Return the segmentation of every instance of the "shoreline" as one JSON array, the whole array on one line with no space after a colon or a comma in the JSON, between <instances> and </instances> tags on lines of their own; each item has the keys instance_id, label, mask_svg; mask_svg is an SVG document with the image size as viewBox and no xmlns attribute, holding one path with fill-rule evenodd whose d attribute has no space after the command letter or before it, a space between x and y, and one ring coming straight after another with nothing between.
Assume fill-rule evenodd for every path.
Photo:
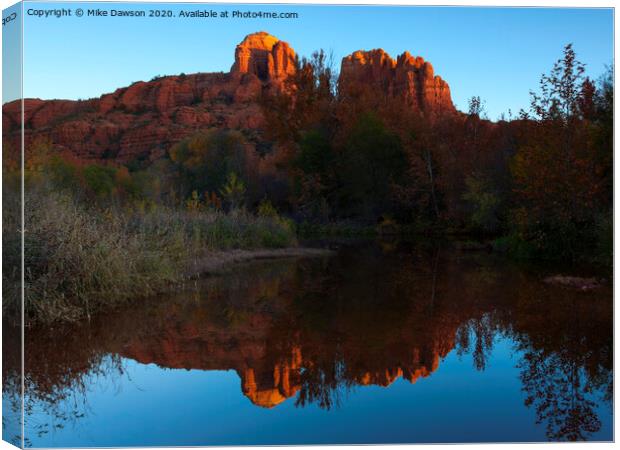
<instances>
[{"instance_id":1,"label":"shoreline","mask_svg":"<svg viewBox=\"0 0 620 450\"><path fill-rule=\"evenodd\" d=\"M185 278L194 279L207 276L219 275L227 273L238 264L254 261L263 260L296 258L317 257L334 255L334 251L327 249L304 247L287 247L276 249L258 249L252 250L242 249L238 249L210 252L199 258L195 258L189 265L185 272Z\"/></svg>"},{"instance_id":2,"label":"shoreline","mask_svg":"<svg viewBox=\"0 0 620 450\"><path fill-rule=\"evenodd\" d=\"M289 259L319 257L329 256L335 254L334 250L305 247L285 247L276 249L263 248L257 249L238 249L210 251L186 263L186 267L178 281L168 283L167 286L144 296L140 295L129 297L124 300L99 307L95 310L87 311L76 309L71 315L64 317L58 317L53 320L42 320L36 317L26 318L25 326L29 328L37 326L50 326L83 322L88 321L95 315L104 314L108 311L113 311L121 305L131 305L143 298L164 296L184 287L189 280L196 280L204 277L224 275L234 270L240 264L263 260ZM3 309L3 318L11 323L15 321L16 317Z\"/></svg>"}]
</instances>

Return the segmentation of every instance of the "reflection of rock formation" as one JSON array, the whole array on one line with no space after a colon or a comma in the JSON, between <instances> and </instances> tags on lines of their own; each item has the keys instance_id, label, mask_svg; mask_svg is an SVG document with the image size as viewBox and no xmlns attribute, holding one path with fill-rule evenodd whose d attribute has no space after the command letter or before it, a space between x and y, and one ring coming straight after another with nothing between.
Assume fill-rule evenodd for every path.
<instances>
[{"instance_id":1,"label":"reflection of rock formation","mask_svg":"<svg viewBox=\"0 0 620 450\"><path fill-rule=\"evenodd\" d=\"M103 357L109 354L169 368L205 370L235 370L240 379L240 390L255 405L271 408L294 396L298 407L313 403L328 409L337 402L332 400L344 388L369 385L388 386L400 377L413 383L440 369L441 360L455 348L484 362L497 332L511 336L526 357L521 363L523 390L534 398L553 399L542 408L534 401L542 420L552 424L552 438L587 437L598 423L593 419L583 424L556 402L589 399L590 391L612 392L612 295L604 290L587 294L569 291L544 284L539 276L504 266L490 255L478 255L436 258L433 253L374 248L340 250L337 256L324 260L308 260L258 263L225 277L208 279L196 291L151 301L91 320L91 324L46 330L26 330L26 381L29 394L48 400L78 387L85 374L110 370L101 368ZM13 365L19 365L20 354L4 358L5 389ZM4 328L5 340L18 339L6 348L19 348L19 336ZM568 381L557 375L580 372L580 376ZM474 364L479 371L486 367L485 362ZM569 436L560 434L571 426Z\"/></svg>"},{"instance_id":2,"label":"reflection of rock formation","mask_svg":"<svg viewBox=\"0 0 620 450\"><path fill-rule=\"evenodd\" d=\"M414 384L420 378L426 378L439 367L440 356L443 357L447 355L433 354L429 367L423 364L417 359L409 366L393 368L389 368L379 372L366 372L360 377L356 377L355 382L361 385L370 385L389 386L396 380L401 377Z\"/></svg>"},{"instance_id":3,"label":"reflection of rock formation","mask_svg":"<svg viewBox=\"0 0 620 450\"><path fill-rule=\"evenodd\" d=\"M193 311L166 307L157 308L157 315L162 318L151 323L146 334L142 331L135 337L130 336L117 351L119 355L146 364L153 363L165 368L208 370L235 370L241 380L241 390L255 405L270 408L295 395L310 378L302 376L302 372L324 371L324 365L330 366L335 359L342 358L344 373L331 379L322 377L321 383L338 385L343 382L348 384L388 386L401 377L413 383L429 375L438 368L439 362L453 347L456 328L450 331L446 341L432 333L420 335L414 332L396 337L373 334L380 349L381 357L359 345L356 334L336 341L328 333L323 342L312 339L305 341L302 336L294 336L287 340L279 326L293 329L303 324L289 322L286 309L273 316L255 310L246 314L243 323L233 325L217 320L221 312L209 310L218 306L210 303L205 311L200 307ZM277 296L266 301L289 303L281 295L289 289L281 284L273 293ZM247 291L243 294L252 303L257 293ZM327 356L326 362L314 357L317 353ZM310 379L310 384L316 384L318 380ZM317 386L305 386L313 390ZM272 342L278 341L277 348ZM437 339L443 340L439 345Z\"/></svg>"},{"instance_id":4,"label":"reflection of rock formation","mask_svg":"<svg viewBox=\"0 0 620 450\"><path fill-rule=\"evenodd\" d=\"M375 303L372 291L358 291L357 282L346 281L345 295L366 303L353 308L342 308L342 301L332 296L330 286L336 279L323 279L324 285L316 284L324 270L320 261L301 261L295 264L283 262L281 271L273 261L264 265L269 269L234 274L227 278L207 280L198 300L188 299L185 294L162 302L155 300L142 308L131 309L94 321L89 337L95 336L92 346L100 348L102 352L111 353L146 364L153 363L165 368L208 370L235 370L240 377L241 391L256 405L272 408L303 390L307 392L337 389L341 385L369 385L388 386L400 377L413 382L429 375L438 368L439 362L454 346L454 337L461 320L457 316L443 323L411 308L409 301L394 303L390 309L379 303ZM33 332L29 338L34 354L41 349ZM394 282L393 276L387 276L379 282L385 286ZM83 349L84 338L76 338L76 345ZM81 351L74 352L76 356L94 354ZM332 371L334 365L342 366L342 371ZM360 276L368 278L365 267ZM403 286L393 283L396 289L401 290ZM38 358L33 358L28 361L33 365ZM62 357L71 357L69 350Z\"/></svg>"},{"instance_id":5,"label":"reflection of rock formation","mask_svg":"<svg viewBox=\"0 0 620 450\"><path fill-rule=\"evenodd\" d=\"M240 374L243 394L247 397L256 405L269 408L276 406L297 393L300 387L299 382L299 378L301 366L301 356L298 349L293 349L293 360L290 364L286 363L277 364L272 370L268 368L264 371L257 371L253 368L249 368Z\"/></svg>"},{"instance_id":6,"label":"reflection of rock formation","mask_svg":"<svg viewBox=\"0 0 620 450\"><path fill-rule=\"evenodd\" d=\"M307 368L316 369L317 362L303 358L303 344L292 342L285 345L286 351L274 353L270 348L269 340L272 324L262 320L250 321L252 327L261 324L266 328L241 331L237 329L232 333L208 323L179 329L174 326L152 329L152 335L145 341L144 336L128 341L119 352L121 356L133 359L144 364L153 363L166 368L209 370L235 370L240 377L242 391L255 405L270 408L293 396L301 389L302 371ZM442 354L430 349L422 350L415 345L430 345L424 342L404 342L397 353L389 352L390 365L377 367L371 354L361 360L356 356L354 361L355 367L348 367L347 354L359 354L356 343L346 341L339 344L337 352L343 354L345 370L343 379L323 381L345 382L364 386L369 385L388 386L401 377L414 384L418 379L427 377L438 368L440 359L446 355L451 348L447 348ZM325 349L328 355L336 349ZM190 329L194 332L187 334Z\"/></svg>"}]
</instances>

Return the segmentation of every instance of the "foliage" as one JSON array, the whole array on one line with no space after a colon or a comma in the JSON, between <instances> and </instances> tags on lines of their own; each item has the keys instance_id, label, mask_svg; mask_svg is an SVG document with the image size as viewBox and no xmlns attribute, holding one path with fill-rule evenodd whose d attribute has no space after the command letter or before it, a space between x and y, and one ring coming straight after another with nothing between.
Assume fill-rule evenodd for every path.
<instances>
[{"instance_id":1,"label":"foliage","mask_svg":"<svg viewBox=\"0 0 620 450\"><path fill-rule=\"evenodd\" d=\"M392 185L399 184L402 180L406 164L406 157L398 137L387 130L381 120L373 114L368 113L361 116L349 135L340 161L337 174L341 188L339 195L339 210L366 218L377 218L382 214L389 211L391 201Z\"/></svg>"},{"instance_id":2,"label":"foliage","mask_svg":"<svg viewBox=\"0 0 620 450\"><path fill-rule=\"evenodd\" d=\"M199 132L188 138L172 146L169 152L171 160L175 163L179 172L177 177L180 190L179 194L183 197L187 197L194 190L201 192L209 191L216 192L223 188L232 172L242 179L247 177L245 140L240 133L232 131L215 129L204 132Z\"/></svg>"},{"instance_id":3,"label":"foliage","mask_svg":"<svg viewBox=\"0 0 620 450\"><path fill-rule=\"evenodd\" d=\"M26 296L24 306L28 321L48 322L74 320L90 315L105 307L162 291L183 280L190 273L189 266L195 259L204 257L210 252L237 248L246 249L283 247L296 245L294 229L289 222L279 217L257 216L241 211L226 214L218 210L203 207L197 193L192 196L190 211L158 205L142 207L140 202L116 206L104 201L85 202L66 190L54 186L55 176L47 176L48 170L35 173L27 172L25 220L25 288ZM4 192L7 203L3 220L3 280L6 291L3 307L9 316L19 316L20 297L19 292L21 246L19 197L19 184L11 182L18 177L5 172ZM113 170L90 170L89 184L98 195L109 194Z\"/></svg>"},{"instance_id":4,"label":"foliage","mask_svg":"<svg viewBox=\"0 0 620 450\"><path fill-rule=\"evenodd\" d=\"M222 198L227 202L231 210L235 210L243 206L243 201L246 190L245 185L235 172L231 172L228 177L221 191Z\"/></svg>"},{"instance_id":5,"label":"foliage","mask_svg":"<svg viewBox=\"0 0 620 450\"><path fill-rule=\"evenodd\" d=\"M550 74L542 76L540 94L532 94L532 112L535 120L528 123L527 136L514 157L511 168L515 184L514 188L522 218L515 226L520 234L538 248L540 252L558 257L575 258L592 248L590 237L598 210L608 211L610 196L607 178L610 168L612 147L602 145L591 139L597 128L592 123L594 107L592 93L593 85L584 76L584 66L577 61L571 45L567 45L564 50L564 57L555 64Z\"/></svg>"},{"instance_id":6,"label":"foliage","mask_svg":"<svg viewBox=\"0 0 620 450\"><path fill-rule=\"evenodd\" d=\"M473 229L488 233L496 232L499 226L499 217L498 209L500 205L500 200L497 195L491 190L488 182L483 179L472 177L466 179L467 190L463 197L472 207L472 211L470 217L470 222Z\"/></svg>"},{"instance_id":7,"label":"foliage","mask_svg":"<svg viewBox=\"0 0 620 450\"><path fill-rule=\"evenodd\" d=\"M115 185L115 177L116 171L114 168L96 165L90 165L83 169L84 180L87 186L96 196L103 197L108 197L111 195Z\"/></svg>"},{"instance_id":8,"label":"foliage","mask_svg":"<svg viewBox=\"0 0 620 450\"><path fill-rule=\"evenodd\" d=\"M278 215L277 211L270 201L266 198L263 198L260 203L258 207L257 214L261 217L277 217Z\"/></svg>"},{"instance_id":9,"label":"foliage","mask_svg":"<svg viewBox=\"0 0 620 450\"><path fill-rule=\"evenodd\" d=\"M336 94L335 72L333 68L333 58L322 49L313 53L309 59L305 57L297 61L297 67L293 74L285 81L287 88L277 92L266 92L261 99L261 103L266 120L268 137L282 144L285 149L289 149L290 157L294 157L294 152L304 132L313 129L331 129L334 125L334 110Z\"/></svg>"}]
</instances>

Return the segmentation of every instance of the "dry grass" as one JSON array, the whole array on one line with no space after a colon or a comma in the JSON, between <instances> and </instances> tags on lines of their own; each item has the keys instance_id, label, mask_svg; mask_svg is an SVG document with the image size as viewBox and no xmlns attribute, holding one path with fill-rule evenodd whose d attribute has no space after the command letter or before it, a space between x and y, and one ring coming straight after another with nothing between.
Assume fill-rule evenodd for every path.
<instances>
[{"instance_id":1,"label":"dry grass","mask_svg":"<svg viewBox=\"0 0 620 450\"><path fill-rule=\"evenodd\" d=\"M118 209L102 210L80 206L68 196L34 189L26 194L25 239L25 314L29 321L51 322L76 320L118 303L160 292L181 281L196 271L196 261L208 259L208 255L235 249L262 249L292 247L296 245L295 232L289 223L278 217L256 217L240 210L232 213L178 211L160 208L147 212L125 211ZM5 207L5 217L3 229L4 263L3 279L6 291L3 309L9 315L19 312L19 271L14 269L19 267L20 253L18 207Z\"/></svg>"}]
</instances>

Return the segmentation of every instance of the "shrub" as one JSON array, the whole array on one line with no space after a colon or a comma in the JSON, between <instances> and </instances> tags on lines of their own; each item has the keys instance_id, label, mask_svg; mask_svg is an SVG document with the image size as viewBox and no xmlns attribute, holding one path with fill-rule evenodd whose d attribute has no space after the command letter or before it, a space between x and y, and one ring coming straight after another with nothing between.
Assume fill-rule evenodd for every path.
<instances>
[{"instance_id":1,"label":"shrub","mask_svg":"<svg viewBox=\"0 0 620 450\"><path fill-rule=\"evenodd\" d=\"M258 207L258 215L261 217L278 217L278 213L274 206L272 204L267 198L263 198L260 203Z\"/></svg>"},{"instance_id":2,"label":"shrub","mask_svg":"<svg viewBox=\"0 0 620 450\"><path fill-rule=\"evenodd\" d=\"M241 210L227 214L217 211L187 211L162 207L129 209L85 207L66 194L51 192L47 189L29 187L26 194L25 241L25 313L29 320L48 322L63 320L73 320L90 315L107 306L163 291L186 277L190 263L194 258L203 257L209 252L237 248L249 249L283 247L296 245L295 233L289 223L277 217L257 217ZM3 224L4 265L3 278L5 286L16 295L7 295L3 304L4 310L15 315L19 312L19 270L11 270L18 267L21 256L20 234L12 231L19 228L19 208L6 208Z\"/></svg>"},{"instance_id":3,"label":"shrub","mask_svg":"<svg viewBox=\"0 0 620 450\"><path fill-rule=\"evenodd\" d=\"M115 168L96 165L90 165L83 169L84 180L87 186L97 197L107 197L111 195L114 188L115 188L116 170Z\"/></svg>"},{"instance_id":4,"label":"shrub","mask_svg":"<svg viewBox=\"0 0 620 450\"><path fill-rule=\"evenodd\" d=\"M246 189L244 182L239 178L235 172L231 172L228 176L226 182L220 192L221 196L228 204L231 210L235 210L243 206Z\"/></svg>"}]
</instances>

